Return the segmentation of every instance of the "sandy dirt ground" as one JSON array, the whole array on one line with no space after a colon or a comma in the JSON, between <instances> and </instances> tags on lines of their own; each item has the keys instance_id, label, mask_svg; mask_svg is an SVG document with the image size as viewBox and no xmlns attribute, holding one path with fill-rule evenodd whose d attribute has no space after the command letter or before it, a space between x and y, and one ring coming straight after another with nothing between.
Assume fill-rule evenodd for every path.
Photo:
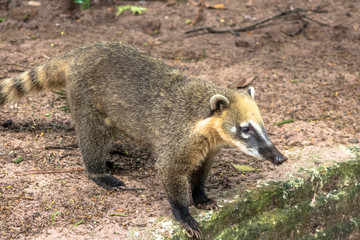
<instances>
[{"instance_id":1,"label":"sandy dirt ground","mask_svg":"<svg viewBox=\"0 0 360 240\"><path fill-rule=\"evenodd\" d=\"M255 87L257 100L270 136L277 147L291 158L284 165L277 166L248 157L233 147L225 147L216 158L207 186L210 196L222 200L233 190L239 188L252 188L257 182L272 179L284 179L301 167L309 167L349 158L347 146L359 146L360 134L360 5L358 1L346 1L318 0L296 1L272 0L268 1L252 0L237 1L233 0L205 0L208 7L222 2L227 9L204 8L194 27L187 23L195 18L198 7L184 0L168 7L164 1L91 1L90 9L82 10L79 5L57 1L0 0L0 80L11 77L34 66L39 65L76 47L98 41L120 41L131 44L150 53L187 74L203 78L225 87L236 88L246 82ZM110 158L112 165L109 170L124 181L131 190L114 192L106 191L87 178L78 148L48 149L52 146L76 145L76 135L69 114L59 109L65 104L58 94L45 93L27 97L17 103L1 106L0 112L0 239L148 239L148 232L166 237L171 235L158 219L172 219L171 211L155 167L155 161L148 152L127 138L121 138L115 143ZM275 19L248 31L236 33L215 34L202 31L186 34L185 31L205 26L214 26L218 29L228 29L248 26L286 10L296 8L312 10L294 13ZM129 4L148 8L140 14L133 15L129 10L116 17L116 6ZM259 170L255 172L238 172L231 164L243 164ZM285 124L275 124L285 120L293 121ZM192 206L190 212L198 212ZM53 171L68 171L59 174Z\"/></svg>"}]
</instances>

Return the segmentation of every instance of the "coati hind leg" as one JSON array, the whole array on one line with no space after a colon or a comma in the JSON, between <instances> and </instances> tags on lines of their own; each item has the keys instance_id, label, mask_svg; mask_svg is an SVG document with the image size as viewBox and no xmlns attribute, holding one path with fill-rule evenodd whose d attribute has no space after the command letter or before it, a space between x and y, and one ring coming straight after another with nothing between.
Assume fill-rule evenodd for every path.
<instances>
[{"instance_id":1,"label":"coati hind leg","mask_svg":"<svg viewBox=\"0 0 360 240\"><path fill-rule=\"evenodd\" d=\"M196 207L200 209L209 210L218 209L218 205L217 205L216 201L212 200L213 199L208 198L205 192L205 182L210 171L213 160L212 156L208 156L203 163L196 171L192 173L191 178L191 184L192 196L195 206Z\"/></svg>"},{"instance_id":2,"label":"coati hind leg","mask_svg":"<svg viewBox=\"0 0 360 240\"><path fill-rule=\"evenodd\" d=\"M115 177L107 173L106 172L106 163L109 152L111 146L111 142L112 138L109 130L98 114L86 111L86 117L82 114L77 114L77 112L73 112L75 122L78 135L79 146L80 148L83 160L90 178L97 184L109 190L114 190L117 188L125 185L124 183ZM84 112L80 110L79 113Z\"/></svg>"}]
</instances>

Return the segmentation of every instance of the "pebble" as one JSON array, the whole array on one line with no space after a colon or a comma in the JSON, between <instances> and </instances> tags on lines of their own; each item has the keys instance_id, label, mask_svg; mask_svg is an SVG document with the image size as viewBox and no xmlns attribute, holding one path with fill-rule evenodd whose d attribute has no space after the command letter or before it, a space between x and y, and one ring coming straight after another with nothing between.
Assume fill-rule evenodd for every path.
<instances>
[{"instance_id":1,"label":"pebble","mask_svg":"<svg viewBox=\"0 0 360 240\"><path fill-rule=\"evenodd\" d=\"M354 138L347 140L351 143L359 143L359 140L357 138Z\"/></svg>"}]
</instances>

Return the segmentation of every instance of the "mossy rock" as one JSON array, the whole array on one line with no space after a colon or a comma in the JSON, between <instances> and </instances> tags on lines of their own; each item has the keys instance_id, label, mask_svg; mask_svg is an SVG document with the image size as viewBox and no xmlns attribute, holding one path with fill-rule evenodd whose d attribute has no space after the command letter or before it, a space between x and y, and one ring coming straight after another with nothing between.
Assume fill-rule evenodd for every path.
<instances>
[{"instance_id":1,"label":"mossy rock","mask_svg":"<svg viewBox=\"0 0 360 240\"><path fill-rule=\"evenodd\" d=\"M270 239L360 239L360 159L339 163L335 163L331 166L302 171L302 178L296 178L285 181L270 181L254 189L241 192L229 203L225 204L221 209L210 214L202 213L196 217L200 222L201 228L205 239L241 240ZM189 239L181 228L176 228L171 239Z\"/></svg>"}]
</instances>

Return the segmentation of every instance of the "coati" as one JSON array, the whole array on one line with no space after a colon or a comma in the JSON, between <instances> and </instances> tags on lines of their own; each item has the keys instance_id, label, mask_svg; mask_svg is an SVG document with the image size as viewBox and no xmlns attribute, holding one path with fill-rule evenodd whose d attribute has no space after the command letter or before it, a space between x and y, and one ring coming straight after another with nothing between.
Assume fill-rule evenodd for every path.
<instances>
[{"instance_id":1,"label":"coati","mask_svg":"<svg viewBox=\"0 0 360 240\"><path fill-rule=\"evenodd\" d=\"M174 216L190 235L200 239L201 235L198 222L189 214L189 188L191 188L191 196L196 207L207 210L219 208L215 201L208 198L204 190L205 182L210 170L213 158L223 145L229 144L237 146L241 151L256 158L269 160L275 164L282 164L287 158L277 150L267 135L260 113L254 98L255 91L251 86L247 92L221 88L207 81L183 75L179 71L142 51L123 43L111 42L93 44L73 50L61 57L51 60L46 64L0 82L0 105L15 101L30 93L66 88L73 121L76 129L82 158L90 178L97 184L109 190L124 186L123 182L106 172L106 162L112 138L120 131L151 150L156 159L156 164L161 174L162 181Z\"/></svg>"}]
</instances>

